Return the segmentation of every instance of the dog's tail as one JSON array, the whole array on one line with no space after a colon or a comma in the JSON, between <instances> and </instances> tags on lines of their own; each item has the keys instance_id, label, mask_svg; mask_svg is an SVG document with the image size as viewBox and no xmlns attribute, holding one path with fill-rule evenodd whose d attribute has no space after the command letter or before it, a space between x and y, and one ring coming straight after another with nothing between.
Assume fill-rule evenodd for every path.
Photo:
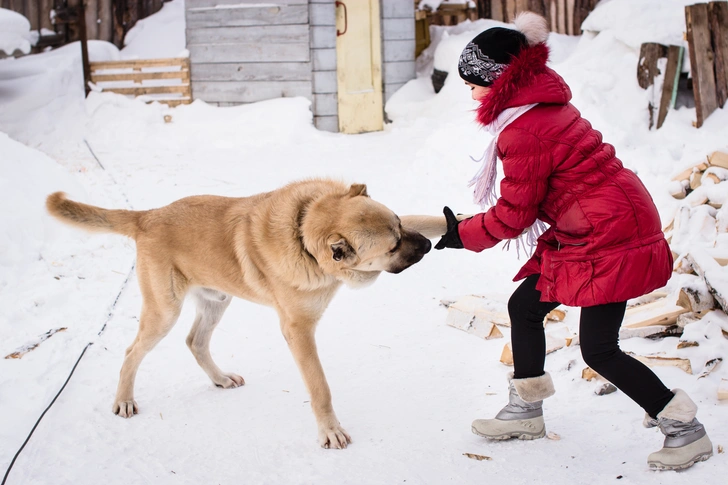
<instances>
[{"instance_id":1,"label":"dog's tail","mask_svg":"<svg viewBox=\"0 0 728 485\"><path fill-rule=\"evenodd\" d=\"M57 192L48 196L46 203L47 210L51 215L65 223L93 232L121 234L135 239L140 229L139 222L143 212L124 210L109 210L69 200L63 192Z\"/></svg>"}]
</instances>

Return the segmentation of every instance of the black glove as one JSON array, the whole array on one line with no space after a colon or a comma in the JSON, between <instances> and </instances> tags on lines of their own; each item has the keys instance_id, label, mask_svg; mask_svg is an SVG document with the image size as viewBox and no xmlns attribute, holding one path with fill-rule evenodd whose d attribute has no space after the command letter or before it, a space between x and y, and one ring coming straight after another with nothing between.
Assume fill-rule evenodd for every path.
<instances>
[{"instance_id":1,"label":"black glove","mask_svg":"<svg viewBox=\"0 0 728 485\"><path fill-rule=\"evenodd\" d=\"M443 210L447 224L447 232L441 238L435 246L435 249L440 250L446 248L460 249L464 247L458 232L458 226L459 222L450 208L445 206Z\"/></svg>"}]
</instances>

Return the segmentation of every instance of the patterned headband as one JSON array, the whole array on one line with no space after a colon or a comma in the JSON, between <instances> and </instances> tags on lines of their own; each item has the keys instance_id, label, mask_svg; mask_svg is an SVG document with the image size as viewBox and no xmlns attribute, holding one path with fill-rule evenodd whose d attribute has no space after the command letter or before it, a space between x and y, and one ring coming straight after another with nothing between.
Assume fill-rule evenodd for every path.
<instances>
[{"instance_id":1,"label":"patterned headband","mask_svg":"<svg viewBox=\"0 0 728 485\"><path fill-rule=\"evenodd\" d=\"M496 62L483 53L475 43L470 42L463 51L459 60L459 69L464 76L474 76L480 79L489 85L498 78L506 68L508 64Z\"/></svg>"}]
</instances>

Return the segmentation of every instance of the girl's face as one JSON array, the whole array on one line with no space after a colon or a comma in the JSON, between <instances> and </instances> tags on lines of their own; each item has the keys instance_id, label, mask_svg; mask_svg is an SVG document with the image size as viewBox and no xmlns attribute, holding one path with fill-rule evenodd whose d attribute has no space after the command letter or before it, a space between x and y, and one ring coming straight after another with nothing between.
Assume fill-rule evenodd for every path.
<instances>
[{"instance_id":1,"label":"girl's face","mask_svg":"<svg viewBox=\"0 0 728 485\"><path fill-rule=\"evenodd\" d=\"M491 87L480 86L470 83L466 81L465 84L471 89L472 95L472 99L478 101L482 100L489 94L492 89Z\"/></svg>"}]
</instances>

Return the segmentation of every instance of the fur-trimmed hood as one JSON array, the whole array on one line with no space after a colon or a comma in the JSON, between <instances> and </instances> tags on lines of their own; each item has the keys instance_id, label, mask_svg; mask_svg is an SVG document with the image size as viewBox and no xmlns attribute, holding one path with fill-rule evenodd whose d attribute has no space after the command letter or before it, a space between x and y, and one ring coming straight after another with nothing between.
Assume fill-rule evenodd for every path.
<instances>
[{"instance_id":1,"label":"fur-trimmed hood","mask_svg":"<svg viewBox=\"0 0 728 485\"><path fill-rule=\"evenodd\" d=\"M484 125L490 124L506 108L537 103L560 104L567 104L571 98L571 92L564 79L546 65L549 55L549 49L543 42L524 48L513 60L499 78L495 80L492 86L492 90L482 102L477 112L477 120Z\"/></svg>"}]
</instances>

